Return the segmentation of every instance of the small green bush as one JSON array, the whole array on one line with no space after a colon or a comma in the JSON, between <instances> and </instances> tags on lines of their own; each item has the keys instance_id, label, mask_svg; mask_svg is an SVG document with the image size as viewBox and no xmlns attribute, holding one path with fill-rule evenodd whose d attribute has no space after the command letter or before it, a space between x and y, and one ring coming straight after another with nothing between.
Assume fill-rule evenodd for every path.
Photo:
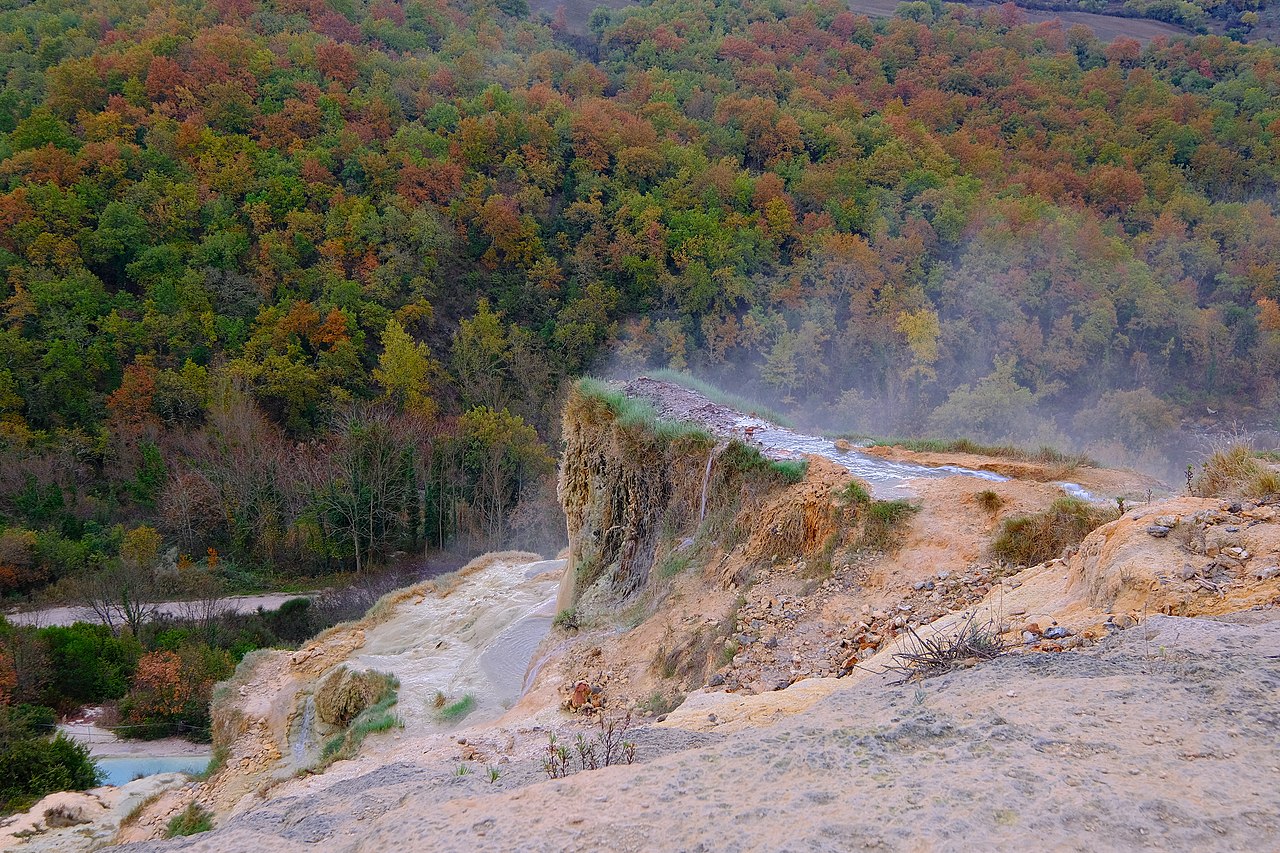
<instances>
[{"instance_id":1,"label":"small green bush","mask_svg":"<svg viewBox=\"0 0 1280 853\"><path fill-rule=\"evenodd\" d=\"M900 543L901 533L906 521L913 514L919 511L919 507L905 500L874 500L865 506L865 514L862 531L856 546L858 550L867 551L892 552Z\"/></svg>"},{"instance_id":2,"label":"small green bush","mask_svg":"<svg viewBox=\"0 0 1280 853\"><path fill-rule=\"evenodd\" d=\"M872 502L872 498L870 494L858 481L854 480L837 493L837 497L847 504L853 506L863 506L868 505Z\"/></svg>"},{"instance_id":3,"label":"small green bush","mask_svg":"<svg viewBox=\"0 0 1280 853\"><path fill-rule=\"evenodd\" d=\"M193 802L182 812L170 820L167 826L166 837L171 838L189 836L208 831L213 828L213 815L206 809L197 803Z\"/></svg>"},{"instance_id":4,"label":"small green bush","mask_svg":"<svg viewBox=\"0 0 1280 853\"><path fill-rule=\"evenodd\" d=\"M1066 497L1057 500L1043 513L1006 519L992 545L992 555L1016 565L1036 565L1058 556L1067 546L1077 543L1099 526L1115 519L1118 514L1113 508L1095 506L1076 498Z\"/></svg>"},{"instance_id":5,"label":"small green bush","mask_svg":"<svg viewBox=\"0 0 1280 853\"><path fill-rule=\"evenodd\" d=\"M476 700L473 694L466 694L460 700L447 704L436 712L436 719L442 723L456 723L471 713L476 707Z\"/></svg>"},{"instance_id":6,"label":"small green bush","mask_svg":"<svg viewBox=\"0 0 1280 853\"><path fill-rule=\"evenodd\" d=\"M0 815L6 815L26 808L47 794L62 791L86 790L100 785L102 777L86 746L59 733L51 738L29 735L24 732L15 738L4 737L0 742Z\"/></svg>"}]
</instances>

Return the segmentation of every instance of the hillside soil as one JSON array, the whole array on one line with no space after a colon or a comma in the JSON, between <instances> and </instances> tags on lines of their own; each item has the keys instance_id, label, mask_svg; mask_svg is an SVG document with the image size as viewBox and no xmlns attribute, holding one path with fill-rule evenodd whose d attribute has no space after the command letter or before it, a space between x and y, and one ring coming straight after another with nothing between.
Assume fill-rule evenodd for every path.
<instances>
[{"instance_id":1,"label":"hillside soil","mask_svg":"<svg viewBox=\"0 0 1280 853\"><path fill-rule=\"evenodd\" d=\"M538 772L536 756L516 756L492 785L479 773L457 776L457 763L404 755L399 763L361 762L360 772L298 780L250 812L230 818L213 832L181 840L131 846L127 850L298 850L367 851L393 849L647 850L656 848L716 850L970 849L976 841L989 849L1268 849L1280 843L1280 627L1274 610L1225 620L1156 617L1081 654L1011 657L916 684L895 686L886 675L840 680L832 693L774 724L697 737L670 725L645 731L639 763L548 780Z\"/></svg>"}]
</instances>

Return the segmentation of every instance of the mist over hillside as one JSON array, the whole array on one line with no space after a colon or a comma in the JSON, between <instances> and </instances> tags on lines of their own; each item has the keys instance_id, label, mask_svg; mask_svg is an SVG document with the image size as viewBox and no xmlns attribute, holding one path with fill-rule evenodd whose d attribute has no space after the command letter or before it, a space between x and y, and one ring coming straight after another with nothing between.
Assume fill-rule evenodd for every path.
<instances>
[{"instance_id":1,"label":"mist over hillside","mask_svg":"<svg viewBox=\"0 0 1280 853\"><path fill-rule=\"evenodd\" d=\"M1025 19L1017 9L909 3L896 18L870 18L832 2L723 4L668 0L597 12L530 10L519 0L494 3L202 0L154 7L115 0L41 0L0 10L0 263L5 311L0 338L0 509L5 527L0 592L61 591L111 565L180 578L188 567L242 589L384 565L402 552L554 544L553 473L566 381L586 371L684 369L793 412L808 427L858 434L964 436L991 442L1070 444L1111 460L1181 467L1180 434L1275 427L1280 341L1275 131L1280 102L1276 48L1213 36L1101 41L1085 27Z\"/></svg>"}]
</instances>

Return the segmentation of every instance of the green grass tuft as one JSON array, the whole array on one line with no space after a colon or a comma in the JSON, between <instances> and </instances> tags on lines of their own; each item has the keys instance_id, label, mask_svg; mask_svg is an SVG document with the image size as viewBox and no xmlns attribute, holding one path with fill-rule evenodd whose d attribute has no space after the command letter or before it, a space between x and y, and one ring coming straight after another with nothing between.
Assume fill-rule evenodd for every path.
<instances>
[{"instance_id":1,"label":"green grass tuft","mask_svg":"<svg viewBox=\"0 0 1280 853\"><path fill-rule=\"evenodd\" d=\"M166 837L170 838L190 836L213 829L213 816L209 811L197 803L193 802L183 811L170 820L167 826Z\"/></svg>"},{"instance_id":2,"label":"green grass tuft","mask_svg":"<svg viewBox=\"0 0 1280 853\"><path fill-rule=\"evenodd\" d=\"M1021 516L1005 520L991 548L992 554L1012 564L1027 566L1036 565L1056 557L1068 546L1077 543L1098 527L1119 517L1115 508L1095 506L1077 498L1065 497L1057 500L1045 512L1028 516Z\"/></svg>"},{"instance_id":3,"label":"green grass tuft","mask_svg":"<svg viewBox=\"0 0 1280 853\"><path fill-rule=\"evenodd\" d=\"M442 723L455 723L463 719L475 709L477 703L473 694L466 694L460 699L446 705L436 713L436 719Z\"/></svg>"},{"instance_id":4,"label":"green grass tuft","mask_svg":"<svg viewBox=\"0 0 1280 853\"><path fill-rule=\"evenodd\" d=\"M794 484L803 480L807 471L807 460L769 460L755 447L733 439L721 454L717 463L742 474L765 473L786 484Z\"/></svg>"}]
</instances>

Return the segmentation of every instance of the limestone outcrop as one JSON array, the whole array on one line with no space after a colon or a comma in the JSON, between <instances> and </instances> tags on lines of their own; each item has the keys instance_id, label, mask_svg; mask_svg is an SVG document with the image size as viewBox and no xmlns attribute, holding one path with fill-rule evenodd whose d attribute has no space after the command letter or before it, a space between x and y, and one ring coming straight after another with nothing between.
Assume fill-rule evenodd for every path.
<instances>
[{"instance_id":1,"label":"limestone outcrop","mask_svg":"<svg viewBox=\"0 0 1280 853\"><path fill-rule=\"evenodd\" d=\"M700 425L660 419L647 400L632 398L613 388L582 383L571 393L563 415L564 444L557 487L568 534L568 564L557 603L558 611L581 610L583 615L616 613L630 604L649 582L661 549L694 537L709 520L718 535L737 529L754 537L783 523L787 534L801 536L801 549L812 548L821 523L811 515L794 519L791 513L775 510L777 525L760 524L762 508L804 468L781 469L739 440L715 435ZM821 503L830 505L824 492Z\"/></svg>"}]
</instances>

